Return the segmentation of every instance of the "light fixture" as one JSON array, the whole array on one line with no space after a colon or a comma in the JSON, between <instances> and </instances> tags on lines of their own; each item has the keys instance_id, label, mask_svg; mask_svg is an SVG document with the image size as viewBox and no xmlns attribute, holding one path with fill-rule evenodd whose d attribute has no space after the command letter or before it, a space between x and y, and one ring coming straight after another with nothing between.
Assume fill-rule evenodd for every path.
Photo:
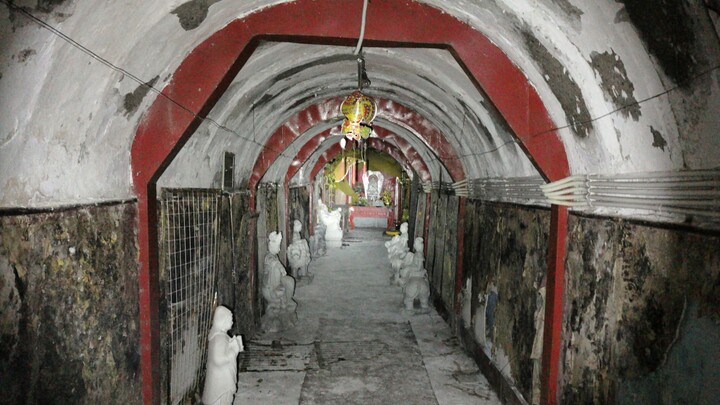
<instances>
[{"instance_id":1,"label":"light fixture","mask_svg":"<svg viewBox=\"0 0 720 405\"><path fill-rule=\"evenodd\" d=\"M355 141L368 138L372 132L373 129L371 124L377 113L377 103L373 98L362 93L362 87L365 81L369 82L364 74L364 60L361 56L358 60L358 67L359 71L358 80L358 85L359 89L350 94L342 103L340 109L342 114L345 118L341 126L341 133L351 140Z\"/></svg>"}]
</instances>

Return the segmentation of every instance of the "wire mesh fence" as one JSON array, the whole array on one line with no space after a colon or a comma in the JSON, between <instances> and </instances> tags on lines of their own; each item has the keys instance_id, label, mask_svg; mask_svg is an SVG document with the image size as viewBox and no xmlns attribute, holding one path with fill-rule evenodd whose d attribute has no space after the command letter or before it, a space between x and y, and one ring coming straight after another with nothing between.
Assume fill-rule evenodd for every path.
<instances>
[{"instance_id":1,"label":"wire mesh fence","mask_svg":"<svg viewBox=\"0 0 720 405\"><path fill-rule=\"evenodd\" d=\"M169 331L170 403L174 405L179 403L192 393L202 379L206 357L205 344L210 327L216 288L216 271L220 190L190 189L163 189L161 195L161 209L164 245L161 249L166 267L168 314Z\"/></svg>"}]
</instances>

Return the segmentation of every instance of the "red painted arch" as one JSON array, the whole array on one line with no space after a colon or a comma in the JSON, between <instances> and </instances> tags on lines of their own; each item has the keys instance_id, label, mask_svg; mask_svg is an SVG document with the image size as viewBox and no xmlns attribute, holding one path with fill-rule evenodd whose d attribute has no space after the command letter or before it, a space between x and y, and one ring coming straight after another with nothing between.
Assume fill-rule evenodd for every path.
<instances>
[{"instance_id":1,"label":"red painted arch","mask_svg":"<svg viewBox=\"0 0 720 405\"><path fill-rule=\"evenodd\" d=\"M310 106L295 114L269 136L255 162L248 183L248 187L252 193L271 165L290 143L314 126L323 123L334 120L340 121L339 107L344 97L333 97ZM413 110L408 108L397 102L378 97L378 116L409 129L418 135L429 147L447 169L455 181L465 179L464 169L460 160L452 145L448 142L443 134L429 121Z\"/></svg>"},{"instance_id":2,"label":"red painted arch","mask_svg":"<svg viewBox=\"0 0 720 405\"><path fill-rule=\"evenodd\" d=\"M382 148L387 149L388 153L399 162L403 162L411 166L418 174L423 181L431 181L431 177L429 169L422 157L413 146L403 138L380 126L376 125L374 129L379 138L372 138L368 139L368 145L377 145L376 149ZM307 141L300 149L293 159L284 179L284 183L287 188L290 181L315 151L319 148L321 144L330 134L330 129L317 134ZM386 139L395 143L397 148L390 145L383 141L378 141L378 139Z\"/></svg>"},{"instance_id":3,"label":"red painted arch","mask_svg":"<svg viewBox=\"0 0 720 405\"><path fill-rule=\"evenodd\" d=\"M317 174L324 166L326 164L339 154L341 153L342 149L339 143L335 143L327 149L319 156L310 173L310 178L313 179Z\"/></svg>"},{"instance_id":4,"label":"red painted arch","mask_svg":"<svg viewBox=\"0 0 720 405\"><path fill-rule=\"evenodd\" d=\"M305 143L296 154L293 159L284 179L284 184L287 186L292 178L303 166L312 153L318 149L326 138L330 136L331 128L314 136Z\"/></svg>"},{"instance_id":5,"label":"red painted arch","mask_svg":"<svg viewBox=\"0 0 720 405\"><path fill-rule=\"evenodd\" d=\"M405 152L382 139L372 138L367 141L368 147L386 153L398 162L403 163L411 167L423 182L430 182L432 179L428 167L424 161L414 149L405 151Z\"/></svg>"},{"instance_id":6,"label":"red painted arch","mask_svg":"<svg viewBox=\"0 0 720 405\"><path fill-rule=\"evenodd\" d=\"M346 11L359 9L358 2L351 0L298 0L263 8L252 14L232 22L213 34L189 53L174 73L172 79L146 112L139 126L131 148L131 167L135 191L138 197L138 227L141 363L143 399L146 404L160 403L157 245L155 199L155 182L199 124L201 119L212 107L250 55L261 37L311 39L317 42L351 45L357 40L360 14ZM445 12L422 3L397 0L386 0L373 3L368 9L365 46L398 45L436 46L450 49L473 80L482 88L504 117L517 136L520 144L544 176L553 181L568 176L569 169L564 147L538 94L519 68L483 34ZM556 393L552 381L547 396L552 399ZM550 370L547 380L557 379L557 370ZM542 137L531 135L545 131ZM397 21L412 21L406 25ZM558 360L553 357L550 367Z\"/></svg>"},{"instance_id":7,"label":"red painted arch","mask_svg":"<svg viewBox=\"0 0 720 405\"><path fill-rule=\"evenodd\" d=\"M397 146L396 150L398 154L403 160L393 156L397 160L407 162L418 174L422 181L428 182L433 180L428 166L421 154L404 138L389 130L379 125L375 125L375 132L378 138L368 138L368 146L372 146L378 144L381 140L383 145L388 145L387 141Z\"/></svg>"}]
</instances>

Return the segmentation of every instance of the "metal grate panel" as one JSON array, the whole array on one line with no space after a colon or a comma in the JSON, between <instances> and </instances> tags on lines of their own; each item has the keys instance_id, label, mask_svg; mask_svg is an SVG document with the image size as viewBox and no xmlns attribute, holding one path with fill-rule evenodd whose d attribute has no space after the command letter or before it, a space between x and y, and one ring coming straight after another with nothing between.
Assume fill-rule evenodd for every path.
<instances>
[{"instance_id":1,"label":"metal grate panel","mask_svg":"<svg viewBox=\"0 0 720 405\"><path fill-rule=\"evenodd\" d=\"M206 359L206 346L207 336L210 327L216 289L216 261L217 255L219 190L173 189L163 189L161 203L165 241L164 250L167 275L167 289L168 317L170 337L170 403L174 405L179 403L196 388L197 384L201 381Z\"/></svg>"}]
</instances>

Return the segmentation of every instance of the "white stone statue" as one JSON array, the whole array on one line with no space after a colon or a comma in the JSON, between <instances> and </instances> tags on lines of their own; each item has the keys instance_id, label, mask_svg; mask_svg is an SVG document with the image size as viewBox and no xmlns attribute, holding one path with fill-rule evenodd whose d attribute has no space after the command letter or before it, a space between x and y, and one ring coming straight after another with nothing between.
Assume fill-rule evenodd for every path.
<instances>
[{"instance_id":1,"label":"white stone statue","mask_svg":"<svg viewBox=\"0 0 720 405\"><path fill-rule=\"evenodd\" d=\"M298 281L301 279L306 279L311 282L313 276L309 271L308 267L311 260L310 250L307 241L301 238L300 233L302 229L302 225L300 221L294 219L293 226L293 237L292 242L287 249L287 257L292 276Z\"/></svg>"},{"instance_id":2,"label":"white stone statue","mask_svg":"<svg viewBox=\"0 0 720 405\"><path fill-rule=\"evenodd\" d=\"M310 244L311 254L312 258L320 257L325 255L327 251L325 238L325 234L326 228L322 222L317 222L315 227L314 232L310 239Z\"/></svg>"},{"instance_id":3,"label":"white stone statue","mask_svg":"<svg viewBox=\"0 0 720 405\"><path fill-rule=\"evenodd\" d=\"M262 279L261 291L266 304L266 311L262 321L263 329L268 332L276 332L290 328L294 326L297 320L297 316L296 312L297 304L293 299L295 287L295 281L292 277L288 276L284 267L277 256L280 250L280 245L282 238L282 233L272 232L268 238L268 249L264 261L264 268Z\"/></svg>"},{"instance_id":4,"label":"white stone statue","mask_svg":"<svg viewBox=\"0 0 720 405\"><path fill-rule=\"evenodd\" d=\"M237 389L237 365L236 358L239 352L244 351L242 339L240 335L233 337L228 336L227 331L231 328L233 323L231 310L223 306L218 306L214 313L213 322L208 339L208 351L205 383L201 401L207 405L231 405Z\"/></svg>"},{"instance_id":5,"label":"white stone statue","mask_svg":"<svg viewBox=\"0 0 720 405\"><path fill-rule=\"evenodd\" d=\"M424 241L422 237L417 237L414 242L414 252L407 253L402 269L400 270L399 283L403 289L404 297L405 311L412 311L414 308L414 303L417 298L420 304L419 313L425 313L429 312L429 297L430 293L429 284L427 277L427 273L424 267L424 257L423 255Z\"/></svg>"},{"instance_id":6,"label":"white stone statue","mask_svg":"<svg viewBox=\"0 0 720 405\"><path fill-rule=\"evenodd\" d=\"M325 215L329 214L329 211L327 206L323 203L322 199L318 198L316 210L316 222L319 223L324 223L323 219Z\"/></svg>"},{"instance_id":7,"label":"white stone statue","mask_svg":"<svg viewBox=\"0 0 720 405\"><path fill-rule=\"evenodd\" d=\"M404 266L405 258L409 250L407 245L408 239L408 224L405 222L401 224L400 230L400 234L395 236L389 241L384 244L388 251L388 258L391 264L392 272L391 279L391 283L397 283L399 276L399 271Z\"/></svg>"},{"instance_id":8,"label":"white stone statue","mask_svg":"<svg viewBox=\"0 0 720 405\"><path fill-rule=\"evenodd\" d=\"M379 200L382 192L382 188L384 180L384 177L382 173L378 171L367 171L362 175L362 180L366 197L369 202L375 202Z\"/></svg>"},{"instance_id":9,"label":"white stone statue","mask_svg":"<svg viewBox=\"0 0 720 405\"><path fill-rule=\"evenodd\" d=\"M327 207L319 199L318 204L320 208L318 211L320 217L320 221L325 225L325 242L327 247L332 248L340 248L342 245L343 232L340 226L340 222L342 216L340 208L330 212Z\"/></svg>"}]
</instances>

